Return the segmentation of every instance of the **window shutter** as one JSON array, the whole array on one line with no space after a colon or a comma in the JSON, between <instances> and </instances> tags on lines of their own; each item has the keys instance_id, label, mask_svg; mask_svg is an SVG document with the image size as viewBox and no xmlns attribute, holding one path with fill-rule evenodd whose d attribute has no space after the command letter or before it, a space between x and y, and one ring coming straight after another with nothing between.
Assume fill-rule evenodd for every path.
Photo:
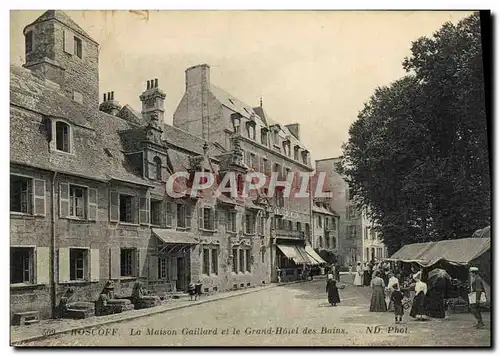
<instances>
[{"instance_id":1,"label":"window shutter","mask_svg":"<svg viewBox=\"0 0 500 356\"><path fill-rule=\"evenodd\" d=\"M119 218L119 196L118 192L112 191L110 193L110 211L109 213L111 222L118 222Z\"/></svg>"},{"instance_id":2,"label":"window shutter","mask_svg":"<svg viewBox=\"0 0 500 356\"><path fill-rule=\"evenodd\" d=\"M121 267L120 252L120 248L118 248L114 247L110 249L110 279L119 279L121 275Z\"/></svg>"},{"instance_id":3,"label":"window shutter","mask_svg":"<svg viewBox=\"0 0 500 356\"><path fill-rule=\"evenodd\" d=\"M226 232L231 231L231 212L227 211L226 214Z\"/></svg>"},{"instance_id":4,"label":"window shutter","mask_svg":"<svg viewBox=\"0 0 500 356\"><path fill-rule=\"evenodd\" d=\"M146 268L146 264L147 250L146 248L141 248L137 251L139 252L138 260L139 268L138 272L139 272L138 276L141 277L146 277L148 276Z\"/></svg>"},{"instance_id":5,"label":"window shutter","mask_svg":"<svg viewBox=\"0 0 500 356\"><path fill-rule=\"evenodd\" d=\"M60 183L59 186L59 205L60 217L68 217L69 215L69 184L67 183Z\"/></svg>"},{"instance_id":6,"label":"window shutter","mask_svg":"<svg viewBox=\"0 0 500 356\"><path fill-rule=\"evenodd\" d=\"M99 256L100 250L98 249L91 249L90 252L90 281L99 281L100 279L100 260Z\"/></svg>"},{"instance_id":7,"label":"window shutter","mask_svg":"<svg viewBox=\"0 0 500 356\"><path fill-rule=\"evenodd\" d=\"M49 284L50 280L50 254L49 247L36 247L36 284Z\"/></svg>"},{"instance_id":8,"label":"window shutter","mask_svg":"<svg viewBox=\"0 0 500 356\"><path fill-rule=\"evenodd\" d=\"M217 230L217 229L216 209L215 208L211 208L213 209L210 209L210 221L212 229L213 230Z\"/></svg>"},{"instance_id":9,"label":"window shutter","mask_svg":"<svg viewBox=\"0 0 500 356\"><path fill-rule=\"evenodd\" d=\"M185 224L186 228L190 228L191 226L191 206L187 205L185 205L185 217L186 221Z\"/></svg>"},{"instance_id":10,"label":"window shutter","mask_svg":"<svg viewBox=\"0 0 500 356\"><path fill-rule=\"evenodd\" d=\"M34 215L43 216L45 216L46 205L45 200L46 196L45 192L46 192L45 180L35 179L34 180L34 194L33 192L34 200Z\"/></svg>"},{"instance_id":11,"label":"window shutter","mask_svg":"<svg viewBox=\"0 0 500 356\"><path fill-rule=\"evenodd\" d=\"M173 203L168 201L166 203L166 226L170 226L169 227L173 225Z\"/></svg>"},{"instance_id":12,"label":"window shutter","mask_svg":"<svg viewBox=\"0 0 500 356\"><path fill-rule=\"evenodd\" d=\"M149 194L145 197L140 197L139 200L139 223L145 225L149 224L150 220L150 201Z\"/></svg>"},{"instance_id":13,"label":"window shutter","mask_svg":"<svg viewBox=\"0 0 500 356\"><path fill-rule=\"evenodd\" d=\"M177 257L171 257L167 259L169 264L168 272L170 275L170 280L175 281L178 279L177 276Z\"/></svg>"},{"instance_id":14,"label":"window shutter","mask_svg":"<svg viewBox=\"0 0 500 356\"><path fill-rule=\"evenodd\" d=\"M261 232L261 218L260 213L257 217L256 215L256 231L260 236Z\"/></svg>"},{"instance_id":15,"label":"window shutter","mask_svg":"<svg viewBox=\"0 0 500 356\"><path fill-rule=\"evenodd\" d=\"M70 268L69 262L70 264L69 257L69 248L59 248L58 255L59 259L58 263L59 269L59 283L69 282L70 278L70 273L69 266Z\"/></svg>"},{"instance_id":16,"label":"window shutter","mask_svg":"<svg viewBox=\"0 0 500 356\"><path fill-rule=\"evenodd\" d=\"M246 214L242 214L242 225L243 233L246 233L247 232L246 219Z\"/></svg>"},{"instance_id":17,"label":"window shutter","mask_svg":"<svg viewBox=\"0 0 500 356\"><path fill-rule=\"evenodd\" d=\"M73 33L67 30L64 30L63 34L64 38L64 52L65 52L72 55L74 54L74 38Z\"/></svg>"},{"instance_id":18,"label":"window shutter","mask_svg":"<svg viewBox=\"0 0 500 356\"><path fill-rule=\"evenodd\" d=\"M203 218L203 207L199 207L198 210L198 229L202 229L204 228L203 223L204 219Z\"/></svg>"},{"instance_id":19,"label":"window shutter","mask_svg":"<svg viewBox=\"0 0 500 356\"><path fill-rule=\"evenodd\" d=\"M148 276L149 280L153 280L154 281L159 279L158 272L158 258L157 256L149 255L149 271Z\"/></svg>"},{"instance_id":20,"label":"window shutter","mask_svg":"<svg viewBox=\"0 0 500 356\"><path fill-rule=\"evenodd\" d=\"M89 188L88 191L88 220L93 221L97 221L98 207L98 199L97 195L98 193L97 189Z\"/></svg>"}]
</instances>

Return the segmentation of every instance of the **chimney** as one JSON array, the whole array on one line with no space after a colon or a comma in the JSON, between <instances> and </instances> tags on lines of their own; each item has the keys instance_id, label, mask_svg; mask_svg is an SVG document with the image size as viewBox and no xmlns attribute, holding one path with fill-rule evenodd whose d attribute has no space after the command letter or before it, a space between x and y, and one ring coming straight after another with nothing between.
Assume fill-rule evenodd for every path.
<instances>
[{"instance_id":1,"label":"chimney","mask_svg":"<svg viewBox=\"0 0 500 356\"><path fill-rule=\"evenodd\" d=\"M159 83L158 78L147 80L146 86L146 90L139 96L142 104L142 109L141 111L144 119L148 122L150 121L152 115L155 114L157 119L162 125L164 121L164 108L166 95L159 87Z\"/></svg>"},{"instance_id":2,"label":"chimney","mask_svg":"<svg viewBox=\"0 0 500 356\"><path fill-rule=\"evenodd\" d=\"M116 116L121 109L121 107L119 103L114 100L114 91L112 91L103 94L103 102L100 104L99 109L101 111L111 115Z\"/></svg>"},{"instance_id":3,"label":"chimney","mask_svg":"<svg viewBox=\"0 0 500 356\"><path fill-rule=\"evenodd\" d=\"M201 64L189 68L185 70L186 76L186 90L191 87L195 86L199 86L208 87L210 84L210 66L207 64Z\"/></svg>"},{"instance_id":4,"label":"chimney","mask_svg":"<svg viewBox=\"0 0 500 356\"><path fill-rule=\"evenodd\" d=\"M291 134L297 138L297 140L300 140L300 125L297 123L293 124L285 125L291 133Z\"/></svg>"}]
</instances>

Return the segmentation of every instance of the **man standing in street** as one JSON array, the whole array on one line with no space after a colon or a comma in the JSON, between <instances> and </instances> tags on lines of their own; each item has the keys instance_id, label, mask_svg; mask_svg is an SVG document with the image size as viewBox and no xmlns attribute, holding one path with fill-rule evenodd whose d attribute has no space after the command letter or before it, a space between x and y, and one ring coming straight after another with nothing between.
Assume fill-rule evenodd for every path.
<instances>
[{"instance_id":1,"label":"man standing in street","mask_svg":"<svg viewBox=\"0 0 500 356\"><path fill-rule=\"evenodd\" d=\"M483 328L484 326L480 310L480 306L481 294L485 292L485 291L482 279L479 275L477 267L471 267L470 269L471 281L472 293L475 293L475 303L471 306L473 315L477 319L477 323L475 326L478 328Z\"/></svg>"}]
</instances>

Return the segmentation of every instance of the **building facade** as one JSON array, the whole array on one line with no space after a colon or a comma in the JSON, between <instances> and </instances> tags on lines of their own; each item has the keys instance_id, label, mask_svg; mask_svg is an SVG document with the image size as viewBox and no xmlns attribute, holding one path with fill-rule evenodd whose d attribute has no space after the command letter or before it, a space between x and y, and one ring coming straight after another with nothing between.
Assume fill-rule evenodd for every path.
<instances>
[{"instance_id":1,"label":"building facade","mask_svg":"<svg viewBox=\"0 0 500 356\"><path fill-rule=\"evenodd\" d=\"M279 171L282 176L289 172L312 171L309 153L300 142L298 125L283 126L271 121L261 106L252 109L223 91L209 85L209 66L203 65L186 70L186 92L174 115L174 126L164 124L165 94L156 79L147 80L144 91L138 95L143 109L139 113L129 105L121 106L112 91L105 94L99 103L98 44L64 12L50 10L25 28L26 54L25 68L10 66L10 193L11 313L38 310L41 318L56 317L59 303L70 289L75 301L95 302L109 281L113 281L116 296L129 297L134 283L141 281L154 295L184 291L190 282L202 282L204 293L251 287L276 280L276 269L290 264L289 279L297 278L297 266L308 257L301 255L311 237L311 199L286 199L280 190L272 200L259 195L244 197L238 184L238 198L198 193L191 190L196 172L209 172L219 177L234 171L240 176L255 170L264 172ZM175 172L187 172L187 179L174 181L175 198L167 193L166 183Z\"/></svg>"},{"instance_id":2,"label":"building facade","mask_svg":"<svg viewBox=\"0 0 500 356\"><path fill-rule=\"evenodd\" d=\"M330 207L334 211L339 215L339 230L338 249L340 262L345 265L354 265L358 262L369 262L368 256L373 256L372 252L375 252L375 258L384 258L386 254L383 242L379 239L374 224L369 221L364 213L360 211L355 205L354 197L350 194L348 185L343 178L336 170L335 166L340 160L340 158L329 158L316 161L316 171L321 172L325 172L326 176L325 185L326 189L331 192ZM372 236L376 236L376 239L371 239ZM366 239L367 236L371 238Z\"/></svg>"},{"instance_id":3,"label":"building facade","mask_svg":"<svg viewBox=\"0 0 500 356\"><path fill-rule=\"evenodd\" d=\"M330 202L323 198L318 199L314 199L313 212L313 225L312 223L313 235L312 246L322 257L331 256L330 260L327 258L323 258L328 262L333 262L333 259L340 254L338 241L339 237L339 215L330 209Z\"/></svg>"}]
</instances>

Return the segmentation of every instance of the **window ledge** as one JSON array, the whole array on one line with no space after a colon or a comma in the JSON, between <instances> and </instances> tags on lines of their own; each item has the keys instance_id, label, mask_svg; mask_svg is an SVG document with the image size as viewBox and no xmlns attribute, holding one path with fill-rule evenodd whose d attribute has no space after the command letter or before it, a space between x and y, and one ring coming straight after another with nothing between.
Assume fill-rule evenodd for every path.
<instances>
[{"instance_id":1,"label":"window ledge","mask_svg":"<svg viewBox=\"0 0 500 356\"><path fill-rule=\"evenodd\" d=\"M74 280L70 281L58 282L59 285L88 285L92 283L96 283L100 282L98 280L94 281L86 280Z\"/></svg>"},{"instance_id":2,"label":"window ledge","mask_svg":"<svg viewBox=\"0 0 500 356\"><path fill-rule=\"evenodd\" d=\"M87 223L87 222L91 222L91 221L85 218L82 218L69 216L64 218L68 219L66 220L71 220L71 221Z\"/></svg>"},{"instance_id":3,"label":"window ledge","mask_svg":"<svg viewBox=\"0 0 500 356\"><path fill-rule=\"evenodd\" d=\"M244 236L254 236L257 234L253 233L244 233Z\"/></svg>"},{"instance_id":4,"label":"window ledge","mask_svg":"<svg viewBox=\"0 0 500 356\"><path fill-rule=\"evenodd\" d=\"M198 230L206 232L215 233L216 231L217 230L213 230L201 228Z\"/></svg>"},{"instance_id":5,"label":"window ledge","mask_svg":"<svg viewBox=\"0 0 500 356\"><path fill-rule=\"evenodd\" d=\"M56 153L62 154L66 155L75 156L75 153L63 151L56 149L52 149L51 152Z\"/></svg>"},{"instance_id":6,"label":"window ledge","mask_svg":"<svg viewBox=\"0 0 500 356\"><path fill-rule=\"evenodd\" d=\"M129 281L136 280L140 277L133 276L123 277L123 276L118 279L121 281Z\"/></svg>"},{"instance_id":7,"label":"window ledge","mask_svg":"<svg viewBox=\"0 0 500 356\"><path fill-rule=\"evenodd\" d=\"M155 228L161 228L161 225L154 224L150 224L150 227Z\"/></svg>"},{"instance_id":8,"label":"window ledge","mask_svg":"<svg viewBox=\"0 0 500 356\"><path fill-rule=\"evenodd\" d=\"M185 231L190 230L190 227L177 227L176 230L179 231Z\"/></svg>"},{"instance_id":9,"label":"window ledge","mask_svg":"<svg viewBox=\"0 0 500 356\"><path fill-rule=\"evenodd\" d=\"M132 223L122 222L118 222L118 224L124 226L128 226L139 227L140 225L141 224Z\"/></svg>"},{"instance_id":10,"label":"window ledge","mask_svg":"<svg viewBox=\"0 0 500 356\"><path fill-rule=\"evenodd\" d=\"M11 218L20 219L27 219L31 220L35 219L35 216L31 214L27 213L15 212L10 212L10 216Z\"/></svg>"},{"instance_id":11,"label":"window ledge","mask_svg":"<svg viewBox=\"0 0 500 356\"><path fill-rule=\"evenodd\" d=\"M44 284L39 284L33 283L35 284L29 283L13 283L11 284L10 285L10 289L33 289L43 287L46 285Z\"/></svg>"}]
</instances>

